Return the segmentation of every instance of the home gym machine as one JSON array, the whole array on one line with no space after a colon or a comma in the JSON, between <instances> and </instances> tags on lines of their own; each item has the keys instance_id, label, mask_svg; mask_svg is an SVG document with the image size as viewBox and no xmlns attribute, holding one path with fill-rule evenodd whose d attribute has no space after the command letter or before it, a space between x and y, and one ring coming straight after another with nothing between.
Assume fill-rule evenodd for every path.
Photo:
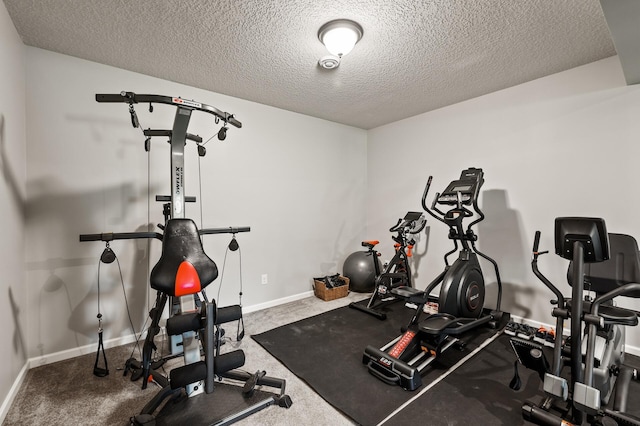
<instances>
[{"instance_id":1,"label":"home gym machine","mask_svg":"<svg viewBox=\"0 0 640 426\"><path fill-rule=\"evenodd\" d=\"M422 199L422 205L426 212L449 227L449 237L454 243L454 249L444 255L445 269L422 291L409 287L392 288L391 293L417 306L416 311L403 333L380 349L370 345L364 350L363 361L371 374L389 384L397 384L408 390L414 390L422 385L421 374L428 365L454 344L463 347L464 343L458 336L484 325L494 328L504 327L510 316L500 310L502 288L497 263L475 247L477 237L472 228L485 218L478 205L478 195L484 181L482 169L470 168L463 171L459 179L450 183L442 194L437 193L430 208L425 204L432 178L429 177ZM478 255L492 263L495 269L497 284L496 306L494 310L484 309L485 283L478 259ZM430 300L438 300L438 313L424 314L424 307ZM458 250L460 244L459 258L449 265L448 257ZM452 206L446 213L438 209L437 205ZM439 297L431 296L432 291L440 285ZM465 228L462 221L476 216ZM472 206L472 212L466 206Z\"/></svg>"},{"instance_id":2,"label":"home gym machine","mask_svg":"<svg viewBox=\"0 0 640 426\"><path fill-rule=\"evenodd\" d=\"M603 218L562 217L555 220L555 254L571 261L567 276L572 289L571 298L565 298L559 289L538 270L537 258L549 251L539 251L540 231L536 231L533 248L532 268L535 274L555 295L552 314L556 319L556 336L551 363L548 362L542 345L520 338L512 338L511 343L519 363L537 372L542 380L545 397L538 406L528 402L522 406L523 419L541 425L580 425L584 423L603 425L640 425L640 418L626 413L631 380L638 378L638 371L624 364L625 327L638 325L638 312L612 305L617 296L640 298L640 257L636 240L629 235L608 233ZM570 319L570 338L562 339L562 333L565 319ZM518 381L514 379L512 388L517 389ZM593 293L595 298L585 294L585 290ZM570 368L570 372L563 371L567 363Z\"/></svg>"},{"instance_id":3,"label":"home gym machine","mask_svg":"<svg viewBox=\"0 0 640 426\"><path fill-rule=\"evenodd\" d=\"M223 121L223 128L217 133L220 140L225 138L228 123L240 129L241 123L232 115L205 104L176 97L137 94L123 91L119 94L96 94L96 102L128 104L132 125L137 128L140 124L133 105L140 103L149 103L149 112L153 111L152 104L165 104L177 107L172 130L145 129L145 150L149 151L151 138L155 136L167 136L170 144L171 196L156 196L157 201L169 201L165 206L165 225L158 225L164 233L149 232L86 234L80 236L80 241L104 241L108 244L113 240L137 238L154 238L162 241L162 255L150 273L150 287L157 291L155 305L150 311L151 325L147 331L141 363L143 390L151 378L163 388L131 421L131 425L175 424L172 411L180 410L180 423L190 423L190 416L198 404L209 406L214 403L207 396L213 394L215 378L226 378L244 383L243 387L238 387L246 398L258 401L220 420L216 424L230 424L274 404L288 408L292 400L285 393L285 380L266 376L264 370L251 374L237 370L245 364L244 352L240 349L220 354L221 324L240 319L242 315L241 306L217 307L214 300L208 301L205 288L218 277L217 265L204 252L200 235L211 234L248 232L250 227L202 229L198 230L194 221L185 217L185 202L194 200L184 194L184 152L187 139L197 143L199 157L207 154L201 137L186 133L193 110L214 115L216 122ZM153 339L160 331L160 321L168 298L171 300L169 318L165 321L168 336L181 336L181 341L177 346L181 347L185 365L171 370L169 381L152 369L152 353L157 349ZM254 398L256 386L269 386L280 390L279 395L271 394L267 399ZM193 415L199 425L203 420L198 414ZM153 413L165 402L157 417Z\"/></svg>"},{"instance_id":4,"label":"home gym machine","mask_svg":"<svg viewBox=\"0 0 640 426\"><path fill-rule=\"evenodd\" d=\"M386 313L382 310L386 306L400 300L405 300L392 294L391 290L398 287L413 287L412 275L409 260L418 235L426 227L426 220L423 213L417 212L408 212L403 219L398 219L397 223L388 230L398 235L393 236L395 253L392 259L386 264L381 274L378 259L379 254L375 248L379 241L375 240L362 241L362 246L367 248L367 255L372 257L375 273L374 291L365 306L360 302L351 302L349 307L360 310L382 320L386 320Z\"/></svg>"}]
</instances>

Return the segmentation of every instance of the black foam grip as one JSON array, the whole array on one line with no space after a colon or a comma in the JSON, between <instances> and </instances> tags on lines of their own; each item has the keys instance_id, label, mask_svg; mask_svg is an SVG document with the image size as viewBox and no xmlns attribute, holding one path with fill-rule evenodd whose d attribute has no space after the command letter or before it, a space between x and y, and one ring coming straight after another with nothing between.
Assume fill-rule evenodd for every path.
<instances>
[{"instance_id":1,"label":"black foam grip","mask_svg":"<svg viewBox=\"0 0 640 426\"><path fill-rule=\"evenodd\" d=\"M223 324L229 322L238 320L242 318L242 310L241 306L237 305L219 308L218 308L215 320L215 324Z\"/></svg>"},{"instance_id":2,"label":"black foam grip","mask_svg":"<svg viewBox=\"0 0 640 426\"><path fill-rule=\"evenodd\" d=\"M206 366L204 361L199 361L194 363L182 366L171 370L170 375L170 384L172 389L176 389L184 387L192 383L197 382L206 378L207 374Z\"/></svg>"},{"instance_id":3,"label":"black foam grip","mask_svg":"<svg viewBox=\"0 0 640 426\"><path fill-rule=\"evenodd\" d=\"M220 374L243 366L245 362L245 356L243 350L236 350L231 352L225 353L218 356L215 359L214 369L216 374Z\"/></svg>"},{"instance_id":4,"label":"black foam grip","mask_svg":"<svg viewBox=\"0 0 640 426\"><path fill-rule=\"evenodd\" d=\"M541 233L540 231L536 231L535 233L533 249L533 253L538 252L539 245Z\"/></svg>"},{"instance_id":5,"label":"black foam grip","mask_svg":"<svg viewBox=\"0 0 640 426\"><path fill-rule=\"evenodd\" d=\"M172 335L179 335L184 333L188 331L195 331L200 330L203 326L199 312L191 313L176 315L167 319L166 324L166 328L167 334Z\"/></svg>"}]
</instances>

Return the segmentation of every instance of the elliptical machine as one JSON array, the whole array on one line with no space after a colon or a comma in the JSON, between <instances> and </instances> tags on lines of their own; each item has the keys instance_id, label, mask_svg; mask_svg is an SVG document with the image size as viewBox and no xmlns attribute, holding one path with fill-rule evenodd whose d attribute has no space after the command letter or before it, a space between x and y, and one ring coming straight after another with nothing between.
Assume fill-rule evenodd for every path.
<instances>
[{"instance_id":1,"label":"elliptical machine","mask_svg":"<svg viewBox=\"0 0 640 426\"><path fill-rule=\"evenodd\" d=\"M545 397L538 406L527 401L521 408L524 420L542 425L581 425L585 420L590 424L605 424L640 425L640 419L626 413L630 381L638 378L638 371L624 364L625 327L638 325L638 312L612 305L612 300L618 296L640 298L640 255L636 240L630 235L607 233L605 222L602 218L564 217L555 219L555 254L571 261L567 275L572 291L570 299L563 296L562 292L539 271L537 264L538 257L549 252L539 251L540 231L536 231L533 248L532 271L555 295L552 314L556 319L556 334L552 362L548 362L542 345L519 338L511 338L511 344L519 363L537 372L543 382ZM570 337L566 340L561 337L565 319L571 319ZM595 298L585 297L585 290L595 293ZM517 375L512 382L512 389L518 389ZM569 376L564 369L566 365L570 366Z\"/></svg>"},{"instance_id":2,"label":"elliptical machine","mask_svg":"<svg viewBox=\"0 0 640 426\"><path fill-rule=\"evenodd\" d=\"M386 314L383 310L385 306L404 299L396 296L392 293L393 289L399 287L414 287L409 260L418 235L426 227L426 220L423 214L419 212L408 212L403 219L398 219L397 223L388 230L398 234L391 237L394 241L395 254L381 273L378 260L379 254L375 248L379 241L375 240L362 241L362 246L368 248L367 255L371 256L375 272L374 291L365 306L359 302L350 302L349 307L362 311L382 320L386 320Z\"/></svg>"},{"instance_id":3,"label":"elliptical machine","mask_svg":"<svg viewBox=\"0 0 640 426\"><path fill-rule=\"evenodd\" d=\"M96 94L96 102L128 103L133 128L140 127L134 104L149 103L149 111L153 111L152 104L165 104L177 107L172 130L144 129L146 152L150 149L151 136L168 136L170 141L171 197L160 196L157 201L170 201L165 206L165 224L159 226L163 233L149 232L87 234L80 235L80 241L111 241L121 239L148 238L162 240L162 253L150 276L150 285L156 292L156 303L149 313L151 321L144 344L141 366L144 389L151 378L163 388L142 409L139 414L131 418L131 425L176 424L176 417L182 423L203 421L193 408L195 404L212 404L206 396L214 392L216 378L227 378L245 383L240 389L248 401L254 394L256 386L269 386L280 390L280 394L254 400L251 405L218 421L218 425L233 423L273 404L288 408L292 403L290 397L285 394L285 380L266 376L264 370L251 374L237 370L245 364L244 352L240 349L220 354L220 324L242 318L241 306L217 307L214 300L208 301L205 288L217 278L218 270L215 262L204 253L200 235L208 234L248 232L250 227L202 229L198 230L194 221L185 217L185 202L189 201L184 192L184 150L187 140L193 140L198 145L198 155L204 156L206 151L199 136L187 133L192 111L200 111L213 115L217 121L222 120L224 124L218 135L221 140L225 138L228 123L239 128L243 125L230 114L205 104L176 97L138 94L124 91L119 94ZM153 339L160 332L160 321L168 299L171 300L170 316L165 323L168 336L179 337L185 365L171 370L169 380L152 370L152 353L157 349ZM153 415L165 403L158 416Z\"/></svg>"},{"instance_id":4,"label":"elliptical machine","mask_svg":"<svg viewBox=\"0 0 640 426\"><path fill-rule=\"evenodd\" d=\"M449 237L454 243L454 248L444 255L445 269L422 291L406 286L394 288L391 293L418 307L404 333L379 349L370 345L364 350L363 361L371 374L388 384L397 384L408 390L414 390L421 385L421 374L429 364L454 344L460 346L465 345L457 336L484 325L494 328L504 327L510 315L500 310L502 287L497 263L475 247L477 237L472 227L484 219L484 215L478 206L478 195L484 181L482 168L470 168L463 171L459 179L450 183L442 194L437 193L430 208L425 203L432 179L429 177L422 199L422 205L426 212L449 227ZM485 282L477 255L493 263L497 282L496 306L494 310L484 309ZM424 316L424 306L431 301L438 301L438 312ZM447 258L461 247L457 259L450 265ZM432 297L430 293L440 285L439 297ZM438 205L452 206L446 213L439 210ZM475 216L474 220L464 229L463 221ZM466 206L472 206L472 212Z\"/></svg>"}]
</instances>

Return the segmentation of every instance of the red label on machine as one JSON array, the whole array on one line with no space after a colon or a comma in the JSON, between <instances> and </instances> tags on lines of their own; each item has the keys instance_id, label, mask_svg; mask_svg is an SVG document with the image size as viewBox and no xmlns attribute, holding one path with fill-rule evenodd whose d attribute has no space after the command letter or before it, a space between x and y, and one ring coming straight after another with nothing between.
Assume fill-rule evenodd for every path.
<instances>
[{"instance_id":1,"label":"red label on machine","mask_svg":"<svg viewBox=\"0 0 640 426\"><path fill-rule=\"evenodd\" d=\"M202 104L197 102L183 99L178 97L171 98L173 103L178 104L184 105L197 108L201 108Z\"/></svg>"},{"instance_id":2,"label":"red label on machine","mask_svg":"<svg viewBox=\"0 0 640 426\"><path fill-rule=\"evenodd\" d=\"M409 330L407 330L400 339L393 347L389 352L389 355L395 358L399 358L411 342L415 336L416 332Z\"/></svg>"}]
</instances>

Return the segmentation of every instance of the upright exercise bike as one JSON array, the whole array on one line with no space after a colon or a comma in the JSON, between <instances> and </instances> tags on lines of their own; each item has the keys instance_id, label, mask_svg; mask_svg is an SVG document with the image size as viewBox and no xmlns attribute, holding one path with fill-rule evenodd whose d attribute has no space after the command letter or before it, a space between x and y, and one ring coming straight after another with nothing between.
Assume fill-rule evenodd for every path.
<instances>
[{"instance_id":1,"label":"upright exercise bike","mask_svg":"<svg viewBox=\"0 0 640 426\"><path fill-rule=\"evenodd\" d=\"M408 212L403 219L398 219L398 223L388 230L398 234L393 236L395 253L392 259L387 263L381 274L378 259L379 254L375 248L379 241L375 240L362 241L362 245L368 249L367 254L371 256L375 272L375 280L374 291L365 306L360 302L351 302L349 307L362 311L382 320L386 319L386 314L383 309L390 304L404 299L391 294L393 289L399 287L413 287L412 275L409 260L412 256L412 251L417 237L426 225L426 220L423 214L419 212Z\"/></svg>"},{"instance_id":2,"label":"upright exercise bike","mask_svg":"<svg viewBox=\"0 0 640 426\"><path fill-rule=\"evenodd\" d=\"M362 359L371 374L389 384L397 384L408 390L414 390L422 384L421 373L442 353L455 344L461 347L464 343L458 336L484 325L495 329L505 325L510 315L500 310L502 288L497 263L492 259L478 250L475 245L477 238L472 227L485 218L478 205L478 195L484 181L482 169L470 168L463 171L459 179L450 183L442 194L436 194L432 206L428 208L426 200L432 178L429 178L422 198L422 205L426 212L449 227L449 237L454 243L454 249L444 255L445 269L422 291L406 286L392 289L391 293L418 307L412 319L402 334L381 348L367 346ZM486 259L494 265L497 282L496 308L492 310L484 308L485 282L477 255ZM435 300L438 304L438 313L425 314L424 307L427 303ZM450 265L447 258L457 250L460 244L459 258ZM464 230L463 221L476 216L474 220ZM430 293L440 285L439 297L435 298ZM446 213L438 209L438 205L452 206ZM472 212L466 206L472 206Z\"/></svg>"},{"instance_id":3,"label":"upright exercise bike","mask_svg":"<svg viewBox=\"0 0 640 426\"><path fill-rule=\"evenodd\" d=\"M150 276L150 286L157 292L155 305L149 313L151 320L143 348L142 372L144 389L150 377L162 386L161 390L131 421L131 425L175 424L177 418L182 423L193 422L190 416L197 418L199 414L192 410L193 404L209 405L213 402L204 396L214 393L215 378L226 378L243 382L242 392L248 398L254 395L255 386L269 386L280 390L279 394L260 399L243 409L220 420L217 424L230 424L273 404L288 408L292 401L285 393L285 380L266 376L264 370L251 374L237 370L245 364L244 352L240 349L220 354L220 324L241 318L241 306L218 308L213 300L208 300L204 289L219 276L217 266L204 252L200 235L209 234L247 232L249 227L231 228L197 229L194 221L185 217L184 164L184 146L189 139L198 145L198 155L204 156L206 151L199 136L186 133L192 112L199 111L207 113L224 122L223 129L218 133L219 139L224 139L228 123L240 129L241 123L232 115L205 104L176 97L121 92L120 94L96 94L96 102L128 103L132 125L137 128L140 124L134 107L139 103L154 104L165 104L177 107L172 130L145 129L145 149L149 151L151 136L167 136L170 143L171 197L160 196L160 201L169 200L165 224L160 226L164 233L152 232L85 234L80 236L80 241L103 241L107 243L117 239L150 238L162 240L162 253ZM179 336L185 364L171 370L168 381L151 369L151 357L156 348L154 337L160 332L160 321L168 298L171 302L170 317L165 321L168 336ZM153 415L166 402L157 416Z\"/></svg>"},{"instance_id":4,"label":"upright exercise bike","mask_svg":"<svg viewBox=\"0 0 640 426\"><path fill-rule=\"evenodd\" d=\"M536 232L533 249L532 268L535 274L555 295L552 314L556 319L556 338L551 362L547 361L544 349L540 344L519 338L511 338L511 344L520 363L538 373L544 384L545 397L539 405L527 402L522 407L523 419L541 425L580 425L584 423L603 425L640 425L640 419L627 413L627 402L631 380L638 377L638 372L625 364L625 327L638 325L638 312L612 305L612 301L619 296L640 298L640 256L636 240L629 235L608 233L603 218L563 217L555 219L555 254L571 261L567 276L572 289L571 299L566 296L538 270L537 258L548 251L539 251L540 231ZM570 338L562 339L562 331L566 319L570 319ZM595 293L595 298L585 295L585 290ZM516 375L512 384L518 383ZM564 371L568 364L570 372Z\"/></svg>"}]
</instances>

